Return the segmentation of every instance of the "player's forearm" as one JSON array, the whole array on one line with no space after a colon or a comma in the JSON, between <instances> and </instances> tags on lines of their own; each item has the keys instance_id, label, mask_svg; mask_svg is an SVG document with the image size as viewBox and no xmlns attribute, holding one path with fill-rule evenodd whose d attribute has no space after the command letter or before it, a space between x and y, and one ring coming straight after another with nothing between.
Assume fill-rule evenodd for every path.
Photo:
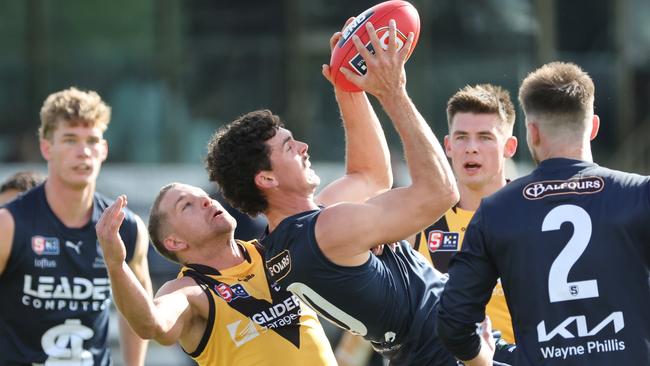
<instances>
[{"instance_id":1,"label":"player's forearm","mask_svg":"<svg viewBox=\"0 0 650 366\"><path fill-rule=\"evenodd\" d=\"M390 163L390 156L385 135L377 116L365 93L360 92L352 93L336 90L336 97L340 110L345 130L346 138L346 174L358 174L370 184L379 189L389 189L392 185L392 173Z\"/></svg>"},{"instance_id":2,"label":"player's forearm","mask_svg":"<svg viewBox=\"0 0 650 366\"><path fill-rule=\"evenodd\" d=\"M446 348L456 357L461 360L472 360L480 356L481 348L481 339L476 333L476 324L466 324L460 323L447 316L445 312L438 310L437 332L440 339Z\"/></svg>"},{"instance_id":3,"label":"player's forearm","mask_svg":"<svg viewBox=\"0 0 650 366\"><path fill-rule=\"evenodd\" d=\"M450 208L458 199L458 189L452 171L445 154L440 144L437 140L431 129L412 103L405 90L398 90L388 95L383 96L379 99L383 107L393 122L397 131L402 139L406 161L412 180L411 190L417 190L420 199L435 206Z\"/></svg>"},{"instance_id":4,"label":"player's forearm","mask_svg":"<svg viewBox=\"0 0 650 366\"><path fill-rule=\"evenodd\" d=\"M135 333L128 324L124 317L120 315L119 319L121 346L123 358L126 365L134 365L139 366L144 365L145 358L148 344L148 340L144 340Z\"/></svg>"},{"instance_id":5,"label":"player's forearm","mask_svg":"<svg viewBox=\"0 0 650 366\"><path fill-rule=\"evenodd\" d=\"M118 309L122 315L139 337L146 339L156 338L158 324L155 311L155 307L149 291L144 288L127 264L124 263L120 266L109 266L108 271L110 279L113 299Z\"/></svg>"}]
</instances>

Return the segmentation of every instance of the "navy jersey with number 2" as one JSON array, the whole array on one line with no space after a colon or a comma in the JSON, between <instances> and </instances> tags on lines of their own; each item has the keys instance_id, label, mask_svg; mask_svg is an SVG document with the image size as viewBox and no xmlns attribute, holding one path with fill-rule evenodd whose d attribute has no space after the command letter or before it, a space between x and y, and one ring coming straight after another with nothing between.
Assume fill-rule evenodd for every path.
<instances>
[{"instance_id":1,"label":"navy jersey with number 2","mask_svg":"<svg viewBox=\"0 0 650 366\"><path fill-rule=\"evenodd\" d=\"M478 339L467 334L466 330L484 317L483 308L500 276L512 317L517 347L516 365L650 365L650 178L608 169L589 162L558 158L543 161L531 174L513 182L483 201L469 226L461 252L452 259L449 272L450 279L440 301L438 330L441 336L456 355L474 356L478 348Z\"/></svg>"}]
</instances>

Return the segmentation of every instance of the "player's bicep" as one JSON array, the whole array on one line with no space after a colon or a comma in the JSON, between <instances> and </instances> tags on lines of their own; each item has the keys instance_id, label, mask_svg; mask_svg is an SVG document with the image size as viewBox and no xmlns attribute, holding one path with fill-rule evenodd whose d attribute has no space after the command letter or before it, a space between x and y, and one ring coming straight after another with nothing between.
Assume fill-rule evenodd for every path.
<instances>
[{"instance_id":1,"label":"player's bicep","mask_svg":"<svg viewBox=\"0 0 650 366\"><path fill-rule=\"evenodd\" d=\"M396 188L360 204L352 204L346 203L332 206L323 210L317 222L316 229L316 236L321 249L333 256L346 255L353 255L362 253L379 244L390 243L404 239L424 228L434 220L420 212L418 202L413 202L414 198L412 194L403 194L407 188ZM441 214L445 212L440 209Z\"/></svg>"},{"instance_id":2,"label":"player's bicep","mask_svg":"<svg viewBox=\"0 0 650 366\"><path fill-rule=\"evenodd\" d=\"M317 203L324 206L328 206L339 203L346 202L356 203L363 202L373 197L386 191L387 187L374 182L361 174L348 174L331 183L320 192L318 194L315 199Z\"/></svg>"},{"instance_id":3,"label":"player's bicep","mask_svg":"<svg viewBox=\"0 0 650 366\"><path fill-rule=\"evenodd\" d=\"M0 277L6 268L11 252L15 227L15 223L13 217L9 211L5 209L0 209Z\"/></svg>"},{"instance_id":4,"label":"player's bicep","mask_svg":"<svg viewBox=\"0 0 650 366\"><path fill-rule=\"evenodd\" d=\"M183 335L191 332L195 317L202 317L201 310L203 306L207 306L207 298L201 289L197 286L193 284L193 280L184 278L169 282L162 286L156 295L154 302L156 314L156 320L159 328L154 338L155 340L164 345L170 345L182 340Z\"/></svg>"}]
</instances>

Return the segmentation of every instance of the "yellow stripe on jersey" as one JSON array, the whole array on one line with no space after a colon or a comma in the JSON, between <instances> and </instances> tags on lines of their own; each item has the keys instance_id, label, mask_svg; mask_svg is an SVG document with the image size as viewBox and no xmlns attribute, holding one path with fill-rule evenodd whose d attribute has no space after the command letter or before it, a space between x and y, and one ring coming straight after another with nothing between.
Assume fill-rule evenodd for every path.
<instances>
[{"instance_id":1,"label":"yellow stripe on jersey","mask_svg":"<svg viewBox=\"0 0 650 366\"><path fill-rule=\"evenodd\" d=\"M264 261L252 242L237 241L247 251L251 260L221 271L219 275L206 275L236 289L235 297L229 299L234 302L237 296L248 296L269 302L270 307L249 317L236 310L213 289L208 292L210 301L216 306L212 329L205 347L189 354L200 365L276 366L293 365L336 365L334 354L314 311L303 305L294 294L277 304L272 304L271 290L264 272ZM268 324L281 327L296 320L290 318L296 316L295 305L300 307L299 313L299 348L277 332L269 328ZM181 272L191 269L184 267ZM258 325L267 323L267 327Z\"/></svg>"},{"instance_id":2,"label":"yellow stripe on jersey","mask_svg":"<svg viewBox=\"0 0 650 366\"><path fill-rule=\"evenodd\" d=\"M454 251L438 251L437 249L444 248L445 242L450 244L449 246L453 248L454 238L458 237L458 244L455 250L459 251L461 247L467 227L473 216L474 212L455 207L446 212L444 216L416 236L416 248L427 260L433 267L442 267L437 269L446 272L449 260ZM501 331L503 339L510 343L514 343L514 336L511 319L500 280L495 287L491 298L486 307L486 313L491 318L493 329ZM442 261L443 265L435 266L434 263L440 263Z\"/></svg>"}]
</instances>

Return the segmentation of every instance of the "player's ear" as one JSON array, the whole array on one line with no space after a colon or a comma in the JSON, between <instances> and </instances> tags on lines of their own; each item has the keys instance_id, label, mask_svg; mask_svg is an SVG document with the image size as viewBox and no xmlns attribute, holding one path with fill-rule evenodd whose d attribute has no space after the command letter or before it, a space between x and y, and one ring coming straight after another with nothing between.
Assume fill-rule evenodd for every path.
<instances>
[{"instance_id":1,"label":"player's ear","mask_svg":"<svg viewBox=\"0 0 650 366\"><path fill-rule=\"evenodd\" d=\"M527 122L526 126L527 128L527 139L528 143L533 145L534 146L539 144L540 139L540 135L539 126L534 122Z\"/></svg>"},{"instance_id":2,"label":"player's ear","mask_svg":"<svg viewBox=\"0 0 650 366\"><path fill-rule=\"evenodd\" d=\"M41 154L46 161L50 161L50 155L51 141L50 141L46 138L40 138L39 141L39 146Z\"/></svg>"},{"instance_id":3,"label":"player's ear","mask_svg":"<svg viewBox=\"0 0 650 366\"><path fill-rule=\"evenodd\" d=\"M600 122L599 116L594 114L592 121L590 137L590 141L595 139L599 130Z\"/></svg>"},{"instance_id":4,"label":"player's ear","mask_svg":"<svg viewBox=\"0 0 650 366\"><path fill-rule=\"evenodd\" d=\"M451 158L451 145L449 140L450 136L449 135L445 135L443 140L446 156L449 158Z\"/></svg>"},{"instance_id":5,"label":"player's ear","mask_svg":"<svg viewBox=\"0 0 650 366\"><path fill-rule=\"evenodd\" d=\"M171 252L175 252L186 249L188 248L188 244L184 241L177 238L173 236L168 236L163 240L163 244L166 249Z\"/></svg>"},{"instance_id":6,"label":"player's ear","mask_svg":"<svg viewBox=\"0 0 650 366\"><path fill-rule=\"evenodd\" d=\"M268 189L276 187L278 184L277 180L274 176L272 172L264 170L259 172L255 176L255 182L256 186L260 189Z\"/></svg>"},{"instance_id":7,"label":"player's ear","mask_svg":"<svg viewBox=\"0 0 650 366\"><path fill-rule=\"evenodd\" d=\"M108 151L109 149L108 144L106 139L102 138L101 142L102 146L102 162L106 160L108 155Z\"/></svg>"},{"instance_id":8,"label":"player's ear","mask_svg":"<svg viewBox=\"0 0 650 366\"><path fill-rule=\"evenodd\" d=\"M507 158L512 158L516 152L517 147L518 145L518 141L516 137L514 136L509 136L506 140L504 148L504 157Z\"/></svg>"}]
</instances>

